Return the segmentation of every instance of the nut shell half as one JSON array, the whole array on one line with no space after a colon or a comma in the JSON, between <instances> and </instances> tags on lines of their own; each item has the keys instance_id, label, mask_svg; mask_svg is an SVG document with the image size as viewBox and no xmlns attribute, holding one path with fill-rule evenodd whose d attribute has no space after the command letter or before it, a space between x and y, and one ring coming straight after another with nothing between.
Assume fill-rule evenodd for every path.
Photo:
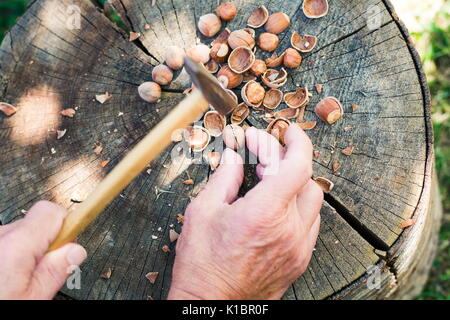
<instances>
[{"instance_id":1,"label":"nut shell half","mask_svg":"<svg viewBox=\"0 0 450 320\"><path fill-rule=\"evenodd\" d=\"M261 5L260 7L253 11L249 18L247 22L247 25L253 28L258 28L263 26L267 21L269 17L269 13L267 9L264 5Z\"/></svg>"},{"instance_id":2,"label":"nut shell half","mask_svg":"<svg viewBox=\"0 0 450 320\"><path fill-rule=\"evenodd\" d=\"M327 0L304 0L302 8L304 13L306 17L311 18L313 19L318 18L325 16L328 12L329 8L329 5Z\"/></svg>"},{"instance_id":3,"label":"nut shell half","mask_svg":"<svg viewBox=\"0 0 450 320\"><path fill-rule=\"evenodd\" d=\"M265 30L270 33L277 34L279 34L289 27L290 23L290 18L285 13L281 12L277 12L269 16L267 23L265 25Z\"/></svg>"},{"instance_id":4,"label":"nut shell half","mask_svg":"<svg viewBox=\"0 0 450 320\"><path fill-rule=\"evenodd\" d=\"M194 127L189 127L185 129L184 133L184 137L186 141L194 152L200 152L206 149L211 139L211 136L207 129L204 128L199 126L192 126Z\"/></svg>"},{"instance_id":5,"label":"nut shell half","mask_svg":"<svg viewBox=\"0 0 450 320\"><path fill-rule=\"evenodd\" d=\"M313 50L317 43L317 37L310 35L306 35L302 37L298 32L294 32L291 37L291 43L292 47L299 51L303 53L311 52Z\"/></svg>"},{"instance_id":6,"label":"nut shell half","mask_svg":"<svg viewBox=\"0 0 450 320\"><path fill-rule=\"evenodd\" d=\"M267 132L272 135L279 140L279 141L283 146L285 143L285 134L288 129L290 125L290 121L288 119L282 118L276 118L269 124L267 128Z\"/></svg>"},{"instance_id":7,"label":"nut shell half","mask_svg":"<svg viewBox=\"0 0 450 320\"><path fill-rule=\"evenodd\" d=\"M283 92L278 89L269 89L271 90L267 91L263 102L264 107L265 107L272 110L277 108L281 103L283 99Z\"/></svg>"},{"instance_id":8,"label":"nut shell half","mask_svg":"<svg viewBox=\"0 0 450 320\"><path fill-rule=\"evenodd\" d=\"M232 125L227 125L223 132L223 140L226 146L231 149L236 150L242 149L245 145L245 132L243 128L237 125L231 124Z\"/></svg>"},{"instance_id":9,"label":"nut shell half","mask_svg":"<svg viewBox=\"0 0 450 320\"><path fill-rule=\"evenodd\" d=\"M249 115L250 114L250 110L248 106L244 103L241 103L234 109L231 115L231 123L237 125L238 125L242 124Z\"/></svg>"},{"instance_id":10,"label":"nut shell half","mask_svg":"<svg viewBox=\"0 0 450 320\"><path fill-rule=\"evenodd\" d=\"M265 62L267 67L270 68L276 68L280 66L284 61L284 56L285 58L286 51L281 55L279 57L277 53L272 54L272 56L266 59Z\"/></svg>"},{"instance_id":11,"label":"nut shell half","mask_svg":"<svg viewBox=\"0 0 450 320\"><path fill-rule=\"evenodd\" d=\"M222 133L226 125L226 118L222 115L216 111L210 111L205 114L203 122L204 122L204 126L209 132L211 136L215 137L219 137Z\"/></svg>"},{"instance_id":12,"label":"nut shell half","mask_svg":"<svg viewBox=\"0 0 450 320\"><path fill-rule=\"evenodd\" d=\"M248 47L238 47L232 51L228 59L228 65L232 71L238 74L241 74L250 69L255 61L256 60L255 55L252 50Z\"/></svg>"},{"instance_id":13,"label":"nut shell half","mask_svg":"<svg viewBox=\"0 0 450 320\"><path fill-rule=\"evenodd\" d=\"M251 80L242 88L241 93L242 98L247 105L254 108L259 108L262 104L264 100L266 92L263 86L257 82L253 80Z\"/></svg>"},{"instance_id":14,"label":"nut shell half","mask_svg":"<svg viewBox=\"0 0 450 320\"><path fill-rule=\"evenodd\" d=\"M265 85L271 88L278 88L284 85L287 81L287 73L285 69L281 67L281 70L269 69L263 74L262 79Z\"/></svg>"},{"instance_id":15,"label":"nut shell half","mask_svg":"<svg viewBox=\"0 0 450 320\"><path fill-rule=\"evenodd\" d=\"M309 93L307 88L297 88L295 92L286 93L284 97L284 100L287 105L291 108L298 109L296 108L304 107L309 101Z\"/></svg>"},{"instance_id":16,"label":"nut shell half","mask_svg":"<svg viewBox=\"0 0 450 320\"><path fill-rule=\"evenodd\" d=\"M287 108L285 109L281 110L274 113L275 117L278 118L283 118L290 119L298 117L299 109Z\"/></svg>"},{"instance_id":17,"label":"nut shell half","mask_svg":"<svg viewBox=\"0 0 450 320\"><path fill-rule=\"evenodd\" d=\"M334 183L328 179L327 179L323 177L313 177L313 179L319 186L323 191L325 193L329 193L333 190L334 186Z\"/></svg>"},{"instance_id":18,"label":"nut shell half","mask_svg":"<svg viewBox=\"0 0 450 320\"><path fill-rule=\"evenodd\" d=\"M340 119L343 115L343 109L342 105L338 99L334 97L327 97L318 103L315 108L315 112L320 119L331 125Z\"/></svg>"}]
</instances>

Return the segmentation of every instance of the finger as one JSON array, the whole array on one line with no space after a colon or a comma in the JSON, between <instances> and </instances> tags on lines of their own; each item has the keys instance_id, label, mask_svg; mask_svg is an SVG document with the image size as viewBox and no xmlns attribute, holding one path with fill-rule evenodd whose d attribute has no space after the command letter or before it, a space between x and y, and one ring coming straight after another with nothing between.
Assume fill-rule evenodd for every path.
<instances>
[{"instance_id":1,"label":"finger","mask_svg":"<svg viewBox=\"0 0 450 320\"><path fill-rule=\"evenodd\" d=\"M322 189L312 180L310 180L297 196L297 206L301 219L302 224L305 226L306 230L310 230L316 220L322 206L324 197Z\"/></svg>"},{"instance_id":2,"label":"finger","mask_svg":"<svg viewBox=\"0 0 450 320\"><path fill-rule=\"evenodd\" d=\"M307 252L311 252L308 260L307 261L309 262L316 246L317 241L320 230L321 219L320 215L318 215L315 220L310 229L308 237L306 241L306 248Z\"/></svg>"},{"instance_id":3,"label":"finger","mask_svg":"<svg viewBox=\"0 0 450 320\"><path fill-rule=\"evenodd\" d=\"M253 198L256 202L261 201L267 201L268 197L276 204L280 206L286 206L310 180L312 175L312 143L304 132L297 125L291 125L287 131L285 136L287 151L283 159L279 164L278 168L272 163L265 167L262 181L247 194L246 198ZM260 153L265 154L265 152L258 150L258 154ZM262 146L258 146L260 149Z\"/></svg>"},{"instance_id":4,"label":"finger","mask_svg":"<svg viewBox=\"0 0 450 320\"><path fill-rule=\"evenodd\" d=\"M22 255L26 254L34 256L38 260L43 256L51 243L56 237L61 228L64 218L67 213L63 207L47 201L38 201L28 212L24 218L16 222L16 228L10 232L12 232L17 240L15 245Z\"/></svg>"},{"instance_id":5,"label":"finger","mask_svg":"<svg viewBox=\"0 0 450 320\"><path fill-rule=\"evenodd\" d=\"M213 203L225 203L230 204L237 198L240 187L242 185L244 173L242 156L230 149L226 149L222 156L221 164L214 174L212 176L207 184L198 197L200 201L207 201Z\"/></svg>"},{"instance_id":6,"label":"finger","mask_svg":"<svg viewBox=\"0 0 450 320\"><path fill-rule=\"evenodd\" d=\"M258 157L258 161L263 167L267 167L272 166L279 163L280 160L284 158L284 150L278 141L275 137L262 130L259 130L254 127L246 129L246 144L248 148L252 153Z\"/></svg>"},{"instance_id":7,"label":"finger","mask_svg":"<svg viewBox=\"0 0 450 320\"><path fill-rule=\"evenodd\" d=\"M33 274L30 289L33 297L41 299L52 299L64 284L68 277L73 271L73 267L78 267L86 259L87 255L86 250L78 244L70 243L60 248L45 255L40 261Z\"/></svg>"}]
</instances>

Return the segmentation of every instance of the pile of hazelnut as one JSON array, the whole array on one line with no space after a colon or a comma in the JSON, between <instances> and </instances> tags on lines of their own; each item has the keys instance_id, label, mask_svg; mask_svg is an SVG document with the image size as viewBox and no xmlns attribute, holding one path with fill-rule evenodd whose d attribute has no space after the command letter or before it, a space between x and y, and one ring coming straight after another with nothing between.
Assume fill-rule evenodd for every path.
<instances>
[{"instance_id":1,"label":"pile of hazelnut","mask_svg":"<svg viewBox=\"0 0 450 320\"><path fill-rule=\"evenodd\" d=\"M214 12L201 16L198 21L198 28L201 34L208 38L217 36L210 45L198 44L185 52L176 46L169 47L165 55L165 63L155 67L152 73L153 82L146 82L139 87L140 97L149 102L159 101L161 94L160 85L168 85L173 79L173 71L183 68L183 58L185 54L196 62L203 64L207 71L216 75L219 82L233 97L239 105L231 112L230 120L231 124L227 125L227 119L214 110L206 113L203 119L203 127L197 126L186 129L183 135L194 151L203 151L209 143L211 138L221 136L228 147L235 149L243 147L244 130L241 126L252 110L265 112L261 118L268 122L267 131L276 137L284 145L284 134L293 119L303 130L312 130L317 122L303 122L304 111L312 95L307 88L298 88L293 92L284 92L279 89L286 84L288 75L287 69L297 69L302 63L302 53L312 52L317 43L317 37L310 35L302 35L294 31L290 38L291 47L280 54L273 53L271 57L265 60L258 59L255 54L257 47L266 52L275 52L280 42L279 35L290 27L290 19L283 11L270 14L264 4L252 12L247 21L247 28L231 31L227 28L221 31L223 21L229 21L235 18L238 10L233 2L224 2ZM322 100L314 109L318 117L331 125L342 117L343 109L340 101L332 96ZM328 11L328 0L304 0L303 11L306 16L313 19L325 16ZM233 90L239 87L242 104ZM318 94L322 93L322 84L315 85ZM275 111L283 102L289 108ZM255 30L264 27L264 31L257 36Z\"/></svg>"}]
</instances>

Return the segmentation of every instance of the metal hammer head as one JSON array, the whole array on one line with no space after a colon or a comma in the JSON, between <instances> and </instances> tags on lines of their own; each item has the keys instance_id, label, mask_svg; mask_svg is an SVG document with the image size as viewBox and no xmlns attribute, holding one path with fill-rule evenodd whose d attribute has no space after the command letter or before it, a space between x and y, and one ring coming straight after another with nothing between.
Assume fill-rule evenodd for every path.
<instances>
[{"instance_id":1,"label":"metal hammer head","mask_svg":"<svg viewBox=\"0 0 450 320\"><path fill-rule=\"evenodd\" d=\"M221 85L216 78L211 75L203 66L193 61L188 57L185 57L185 67L192 80L194 84L202 93L207 101L221 114L226 115L232 111L237 105L236 101L233 98Z\"/></svg>"}]
</instances>

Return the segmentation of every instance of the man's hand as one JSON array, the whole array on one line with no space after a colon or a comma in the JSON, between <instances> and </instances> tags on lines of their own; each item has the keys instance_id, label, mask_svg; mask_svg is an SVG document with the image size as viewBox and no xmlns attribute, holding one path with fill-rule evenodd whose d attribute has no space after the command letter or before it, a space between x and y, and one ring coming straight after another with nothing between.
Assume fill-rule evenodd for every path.
<instances>
[{"instance_id":1,"label":"man's hand","mask_svg":"<svg viewBox=\"0 0 450 320\"><path fill-rule=\"evenodd\" d=\"M251 127L246 132L247 146L251 152L258 156L257 174L262 181L244 197L237 200L238 191L243 180L243 171L242 158L228 148L224 153L222 164L198 197L187 207L183 231L177 243L177 250L169 299L280 299L290 284L304 272L310 260L319 231L320 221L319 213L323 199L323 192L312 180L312 145L308 137L294 124L288 130L285 138L287 147L286 152L273 136Z\"/></svg>"},{"instance_id":2,"label":"man's hand","mask_svg":"<svg viewBox=\"0 0 450 320\"><path fill-rule=\"evenodd\" d=\"M85 259L87 255L83 247L74 243L68 244L55 251L45 254L51 242L57 236L67 211L63 208L50 202L42 201L36 204L30 209L25 218L8 225L0 227L0 300L7 299L52 299L67 279L71 266L79 266Z\"/></svg>"}]
</instances>

